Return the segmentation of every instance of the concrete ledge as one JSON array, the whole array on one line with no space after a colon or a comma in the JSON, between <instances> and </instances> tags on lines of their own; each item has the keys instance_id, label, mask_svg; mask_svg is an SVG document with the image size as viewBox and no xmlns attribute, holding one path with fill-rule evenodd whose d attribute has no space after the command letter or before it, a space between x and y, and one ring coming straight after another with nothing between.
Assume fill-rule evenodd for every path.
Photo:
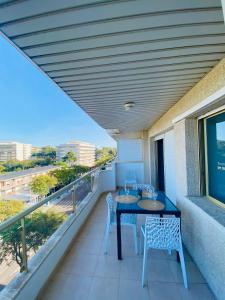
<instances>
[{"instance_id":1,"label":"concrete ledge","mask_svg":"<svg viewBox=\"0 0 225 300\"><path fill-rule=\"evenodd\" d=\"M225 244L225 228L222 224L221 220L222 214L224 217L224 209L217 207L206 198L196 197L179 197L177 200L177 204L182 214L181 218L182 220L182 234L184 243L196 264L206 280L214 294L218 300L225 300L225 294L224 283L225 281L225 254L224 250Z\"/></svg>"},{"instance_id":2,"label":"concrete ledge","mask_svg":"<svg viewBox=\"0 0 225 300\"><path fill-rule=\"evenodd\" d=\"M21 300L27 299L31 300L36 298L54 270L68 249L71 243L77 234L79 230L87 218L101 194L101 190L98 189L94 192L89 194L83 201L75 215L71 215L58 229L40 249L36 255L32 257L28 264L29 272L18 274L3 290L0 294L0 299L5 300L10 300L14 299Z\"/></svg>"},{"instance_id":3,"label":"concrete ledge","mask_svg":"<svg viewBox=\"0 0 225 300\"><path fill-rule=\"evenodd\" d=\"M222 226L224 227L224 231L225 229L225 209L219 206L218 206L207 198L208 197L189 197L187 198L199 207L215 220Z\"/></svg>"}]
</instances>

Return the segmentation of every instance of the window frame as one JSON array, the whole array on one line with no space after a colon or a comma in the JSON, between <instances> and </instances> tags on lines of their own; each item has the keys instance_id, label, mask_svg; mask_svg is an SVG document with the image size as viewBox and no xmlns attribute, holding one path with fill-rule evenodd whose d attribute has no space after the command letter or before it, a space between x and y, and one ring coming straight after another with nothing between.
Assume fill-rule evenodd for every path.
<instances>
[{"instance_id":1,"label":"window frame","mask_svg":"<svg viewBox=\"0 0 225 300\"><path fill-rule=\"evenodd\" d=\"M225 209L225 203L224 203L217 199L209 195L209 183L208 164L208 156L207 137L207 120L220 114L225 113L225 109L223 109L221 110L216 112L208 115L206 117L205 116L203 120L204 142L204 147L203 151L205 164L204 166L205 170L205 176L204 180L205 184L205 190L206 196L207 198L218 206L224 209Z\"/></svg>"}]
</instances>

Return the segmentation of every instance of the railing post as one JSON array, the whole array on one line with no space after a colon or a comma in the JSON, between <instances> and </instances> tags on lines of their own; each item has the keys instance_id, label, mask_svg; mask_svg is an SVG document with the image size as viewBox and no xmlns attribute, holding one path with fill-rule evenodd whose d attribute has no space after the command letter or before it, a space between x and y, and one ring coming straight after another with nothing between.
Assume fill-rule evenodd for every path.
<instances>
[{"instance_id":1,"label":"railing post","mask_svg":"<svg viewBox=\"0 0 225 300\"><path fill-rule=\"evenodd\" d=\"M75 197L76 199L75 194L75 184L72 189L72 199L73 213L75 213L76 209L76 201Z\"/></svg>"},{"instance_id":2,"label":"railing post","mask_svg":"<svg viewBox=\"0 0 225 300\"><path fill-rule=\"evenodd\" d=\"M93 184L94 182L93 177L94 177L92 172L91 177L91 191L93 191Z\"/></svg>"},{"instance_id":3,"label":"railing post","mask_svg":"<svg viewBox=\"0 0 225 300\"><path fill-rule=\"evenodd\" d=\"M26 271L24 272L28 272L27 261L27 255L26 240L25 223L25 218L22 218L21 221L21 234L22 250L22 264L23 264L21 268L21 272Z\"/></svg>"}]
</instances>

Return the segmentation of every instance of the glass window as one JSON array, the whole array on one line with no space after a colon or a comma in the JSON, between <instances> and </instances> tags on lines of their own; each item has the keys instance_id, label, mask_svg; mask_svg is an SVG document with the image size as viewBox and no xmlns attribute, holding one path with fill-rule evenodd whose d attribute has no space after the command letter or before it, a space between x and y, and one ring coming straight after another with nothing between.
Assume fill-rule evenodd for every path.
<instances>
[{"instance_id":1,"label":"glass window","mask_svg":"<svg viewBox=\"0 0 225 300\"><path fill-rule=\"evenodd\" d=\"M217 200L225 204L225 112L210 117L205 120L206 144L206 157L207 185L207 189L208 195Z\"/></svg>"}]
</instances>

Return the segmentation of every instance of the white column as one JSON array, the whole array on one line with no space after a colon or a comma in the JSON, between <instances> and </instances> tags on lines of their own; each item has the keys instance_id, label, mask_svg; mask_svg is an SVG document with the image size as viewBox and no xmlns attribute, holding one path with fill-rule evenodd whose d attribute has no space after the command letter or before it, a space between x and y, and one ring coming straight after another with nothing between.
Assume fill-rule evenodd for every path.
<instances>
[{"instance_id":1,"label":"white column","mask_svg":"<svg viewBox=\"0 0 225 300\"><path fill-rule=\"evenodd\" d=\"M198 142L197 119L185 119L175 124L174 129L175 127L176 161L176 175L177 193L178 199L180 195L181 196L199 196L200 194L199 162L198 157Z\"/></svg>"}]
</instances>

